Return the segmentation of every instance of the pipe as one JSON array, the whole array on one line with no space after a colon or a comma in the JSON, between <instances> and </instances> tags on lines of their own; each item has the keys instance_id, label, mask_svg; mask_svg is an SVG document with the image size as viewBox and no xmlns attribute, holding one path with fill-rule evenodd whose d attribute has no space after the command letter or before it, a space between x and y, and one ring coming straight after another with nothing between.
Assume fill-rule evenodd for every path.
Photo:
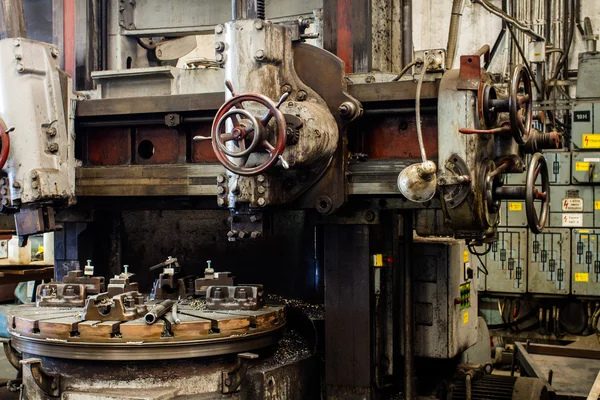
<instances>
[{"instance_id":1,"label":"pipe","mask_svg":"<svg viewBox=\"0 0 600 400\"><path fill-rule=\"evenodd\" d=\"M172 312L172 316L175 324L177 325L181 323L181 321L178 315L178 307L177 302L173 304L171 312Z\"/></svg>"},{"instance_id":2,"label":"pipe","mask_svg":"<svg viewBox=\"0 0 600 400\"><path fill-rule=\"evenodd\" d=\"M231 0L232 14L232 19L233 21L237 20L237 0Z\"/></svg>"},{"instance_id":3,"label":"pipe","mask_svg":"<svg viewBox=\"0 0 600 400\"><path fill-rule=\"evenodd\" d=\"M404 360L404 375L405 379L404 386L404 400L414 400L413 382L414 378L414 359L413 314L412 281L412 258L413 236L413 229L412 212L406 212L403 216L404 255L403 253L404 263L404 351L405 355Z\"/></svg>"},{"instance_id":4,"label":"pipe","mask_svg":"<svg viewBox=\"0 0 600 400\"><path fill-rule=\"evenodd\" d=\"M453 64L454 59L457 45L459 22L460 22L461 12L463 4L463 0L453 0L450 24L449 28L447 49L446 60L446 69L451 69Z\"/></svg>"},{"instance_id":5,"label":"pipe","mask_svg":"<svg viewBox=\"0 0 600 400\"><path fill-rule=\"evenodd\" d=\"M424 77L427 71L427 69L431 61L428 57L424 62L417 86L415 99L416 117L416 125L417 131L418 141L423 163L425 163L427 160L422 133L420 102L421 90Z\"/></svg>"},{"instance_id":6,"label":"pipe","mask_svg":"<svg viewBox=\"0 0 600 400\"><path fill-rule=\"evenodd\" d=\"M402 55L403 65L407 66L412 60L413 54L412 24L412 0L402 0L402 38L403 42Z\"/></svg>"},{"instance_id":7,"label":"pipe","mask_svg":"<svg viewBox=\"0 0 600 400\"><path fill-rule=\"evenodd\" d=\"M545 41L544 37L538 34L526 26L521 24L521 22L507 14L486 0L472 0L472 2L480 4L481 6L489 12L497 16L503 20L509 25L513 25L514 26L521 31L539 41Z\"/></svg>"},{"instance_id":8,"label":"pipe","mask_svg":"<svg viewBox=\"0 0 600 400\"><path fill-rule=\"evenodd\" d=\"M145 315L144 319L147 324L150 325L154 324L157 320L168 312L173 306L175 302L174 300L165 300L157 304Z\"/></svg>"}]
</instances>

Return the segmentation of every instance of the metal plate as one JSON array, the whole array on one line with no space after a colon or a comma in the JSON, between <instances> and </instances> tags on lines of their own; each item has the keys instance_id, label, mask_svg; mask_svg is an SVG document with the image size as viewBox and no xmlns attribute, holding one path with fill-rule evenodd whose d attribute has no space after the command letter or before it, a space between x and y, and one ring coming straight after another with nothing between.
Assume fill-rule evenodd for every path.
<instances>
[{"instance_id":1,"label":"metal plate","mask_svg":"<svg viewBox=\"0 0 600 400\"><path fill-rule=\"evenodd\" d=\"M551 189L550 215L549 226L553 228L561 227L566 228L594 227L596 222L600 220L596 218L595 205L595 189L591 186L553 186Z\"/></svg>"},{"instance_id":2,"label":"metal plate","mask_svg":"<svg viewBox=\"0 0 600 400\"><path fill-rule=\"evenodd\" d=\"M571 267L570 260L570 229L552 229L546 228L543 233L537 235L529 233L528 248L529 269L528 272L528 291L533 293L548 294L569 294L569 281Z\"/></svg>"},{"instance_id":3,"label":"metal plate","mask_svg":"<svg viewBox=\"0 0 600 400\"><path fill-rule=\"evenodd\" d=\"M589 102L574 104L572 111L572 125L571 146L572 150L591 150L591 151L600 149L600 126L597 126L600 122L596 122L595 113L600 110L600 105ZM595 134L595 136L589 136Z\"/></svg>"},{"instance_id":4,"label":"metal plate","mask_svg":"<svg viewBox=\"0 0 600 400\"><path fill-rule=\"evenodd\" d=\"M506 200L501 202L500 211L499 227L523 227L527 226L527 222L525 208L525 202L517 200Z\"/></svg>"},{"instance_id":5,"label":"metal plate","mask_svg":"<svg viewBox=\"0 0 600 400\"><path fill-rule=\"evenodd\" d=\"M571 284L572 294L583 296L600 296L600 230L590 229L574 229L572 232L572 265Z\"/></svg>"}]
</instances>

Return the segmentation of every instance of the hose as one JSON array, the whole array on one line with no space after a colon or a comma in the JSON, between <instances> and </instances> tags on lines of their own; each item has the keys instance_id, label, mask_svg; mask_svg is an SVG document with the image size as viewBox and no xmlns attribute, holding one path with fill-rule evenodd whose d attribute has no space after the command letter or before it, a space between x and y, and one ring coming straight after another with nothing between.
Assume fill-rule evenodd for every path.
<instances>
[{"instance_id":1,"label":"hose","mask_svg":"<svg viewBox=\"0 0 600 400\"><path fill-rule=\"evenodd\" d=\"M499 17L503 20L509 25L512 25L526 34L534 38L539 41L545 41L545 38L524 25L523 25L517 20L504 12L492 4L487 2L487 0L473 0L471 1L479 4L485 9L489 12Z\"/></svg>"},{"instance_id":2,"label":"hose","mask_svg":"<svg viewBox=\"0 0 600 400\"><path fill-rule=\"evenodd\" d=\"M406 72L416 65L424 63L422 62L424 61L420 59L416 59L404 67L398 75L393 79L392 78L392 82L399 81L403 75L404 76L406 73Z\"/></svg>"},{"instance_id":3,"label":"hose","mask_svg":"<svg viewBox=\"0 0 600 400\"><path fill-rule=\"evenodd\" d=\"M415 107L416 109L416 123L419 146L423 163L427 162L427 158L424 145L422 133L420 105L420 100L422 84L429 65L431 63L432 57L428 57L424 62L417 86L416 93Z\"/></svg>"}]
</instances>

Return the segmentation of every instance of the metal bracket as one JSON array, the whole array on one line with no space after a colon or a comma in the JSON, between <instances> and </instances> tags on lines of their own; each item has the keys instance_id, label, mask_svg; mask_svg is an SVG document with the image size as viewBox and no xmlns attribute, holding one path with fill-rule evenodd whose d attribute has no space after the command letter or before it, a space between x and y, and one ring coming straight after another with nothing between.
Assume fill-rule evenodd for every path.
<instances>
[{"instance_id":1,"label":"metal bracket","mask_svg":"<svg viewBox=\"0 0 600 400\"><path fill-rule=\"evenodd\" d=\"M135 30L136 28L134 22L134 7L136 3L135 0L119 0L119 26L127 30Z\"/></svg>"},{"instance_id":2,"label":"metal bracket","mask_svg":"<svg viewBox=\"0 0 600 400\"><path fill-rule=\"evenodd\" d=\"M10 341L5 341L3 342L4 352L9 362L16 370L20 371L21 369L20 361L22 360L22 355L18 352L11 346Z\"/></svg>"},{"instance_id":3,"label":"metal bracket","mask_svg":"<svg viewBox=\"0 0 600 400\"><path fill-rule=\"evenodd\" d=\"M28 369L31 374L31 376L36 384L43 393L50 397L57 398L60 396L60 375L49 374L42 368L42 360L38 358L30 358L21 361L20 363Z\"/></svg>"},{"instance_id":4,"label":"metal bracket","mask_svg":"<svg viewBox=\"0 0 600 400\"><path fill-rule=\"evenodd\" d=\"M239 391L241 384L245 378L249 365L249 360L257 359L258 355L254 353L239 353L237 356L237 364L235 368L231 371L227 372L222 372L222 383L223 381L222 392L223 394L232 393Z\"/></svg>"}]
</instances>

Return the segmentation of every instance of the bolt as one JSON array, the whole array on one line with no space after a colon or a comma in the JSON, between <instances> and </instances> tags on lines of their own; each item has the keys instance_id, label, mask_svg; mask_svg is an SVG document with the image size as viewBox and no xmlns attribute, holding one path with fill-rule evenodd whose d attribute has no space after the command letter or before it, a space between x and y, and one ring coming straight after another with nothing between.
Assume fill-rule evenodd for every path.
<instances>
[{"instance_id":1,"label":"bolt","mask_svg":"<svg viewBox=\"0 0 600 400\"><path fill-rule=\"evenodd\" d=\"M257 193L264 194L266 190L264 186L258 186L257 191L259 192Z\"/></svg>"},{"instance_id":2,"label":"bolt","mask_svg":"<svg viewBox=\"0 0 600 400\"><path fill-rule=\"evenodd\" d=\"M124 12L125 8L122 4L120 7L119 5L119 12Z\"/></svg>"},{"instance_id":3,"label":"bolt","mask_svg":"<svg viewBox=\"0 0 600 400\"><path fill-rule=\"evenodd\" d=\"M22 63L19 63L17 67L17 71L21 73L24 72L25 69Z\"/></svg>"},{"instance_id":4,"label":"bolt","mask_svg":"<svg viewBox=\"0 0 600 400\"><path fill-rule=\"evenodd\" d=\"M216 34L220 34L223 33L224 29L224 26L220 24L215 27L215 32Z\"/></svg>"},{"instance_id":5,"label":"bolt","mask_svg":"<svg viewBox=\"0 0 600 400\"><path fill-rule=\"evenodd\" d=\"M231 385L231 381L230 378L226 378L225 380L225 384L226 386L230 386Z\"/></svg>"},{"instance_id":6,"label":"bolt","mask_svg":"<svg viewBox=\"0 0 600 400\"><path fill-rule=\"evenodd\" d=\"M224 51L225 47L224 43L220 41L216 42L215 41L215 46L214 46L216 51L219 52L220 52Z\"/></svg>"},{"instance_id":7,"label":"bolt","mask_svg":"<svg viewBox=\"0 0 600 400\"><path fill-rule=\"evenodd\" d=\"M264 207L266 204L266 200L263 198L259 198L257 202L259 206Z\"/></svg>"},{"instance_id":8,"label":"bolt","mask_svg":"<svg viewBox=\"0 0 600 400\"><path fill-rule=\"evenodd\" d=\"M223 174L219 174L218 176L217 174L217 182L220 183L224 183L225 179L225 176Z\"/></svg>"},{"instance_id":9,"label":"bolt","mask_svg":"<svg viewBox=\"0 0 600 400\"><path fill-rule=\"evenodd\" d=\"M135 25L132 23L130 23L128 27L130 28L128 29L135 29Z\"/></svg>"},{"instance_id":10,"label":"bolt","mask_svg":"<svg viewBox=\"0 0 600 400\"><path fill-rule=\"evenodd\" d=\"M285 84L281 86L281 91L284 93L291 93L292 89L291 85L287 84Z\"/></svg>"},{"instance_id":11,"label":"bolt","mask_svg":"<svg viewBox=\"0 0 600 400\"><path fill-rule=\"evenodd\" d=\"M162 57L162 50L158 49L157 51L157 55L158 57Z\"/></svg>"},{"instance_id":12,"label":"bolt","mask_svg":"<svg viewBox=\"0 0 600 400\"><path fill-rule=\"evenodd\" d=\"M215 59L216 61L220 63L224 62L224 58L223 54L216 54Z\"/></svg>"},{"instance_id":13,"label":"bolt","mask_svg":"<svg viewBox=\"0 0 600 400\"><path fill-rule=\"evenodd\" d=\"M2 198L1 202L0 202L3 206L7 206L8 204L8 199L6 198Z\"/></svg>"},{"instance_id":14,"label":"bolt","mask_svg":"<svg viewBox=\"0 0 600 400\"><path fill-rule=\"evenodd\" d=\"M223 198L219 198L217 201L218 206L222 207L225 206L225 200Z\"/></svg>"},{"instance_id":15,"label":"bolt","mask_svg":"<svg viewBox=\"0 0 600 400\"><path fill-rule=\"evenodd\" d=\"M8 189L5 187L3 187L0 191L1 194L3 195L7 195L8 193Z\"/></svg>"},{"instance_id":16,"label":"bolt","mask_svg":"<svg viewBox=\"0 0 600 400\"><path fill-rule=\"evenodd\" d=\"M238 235L239 238L242 239L243 239L249 236L249 233L246 231L240 231Z\"/></svg>"},{"instance_id":17,"label":"bolt","mask_svg":"<svg viewBox=\"0 0 600 400\"><path fill-rule=\"evenodd\" d=\"M289 101L287 105L289 106L287 107L293 107L294 105L295 104L291 101Z\"/></svg>"},{"instance_id":18,"label":"bolt","mask_svg":"<svg viewBox=\"0 0 600 400\"><path fill-rule=\"evenodd\" d=\"M2 177L4 178L0 178L0 185L2 185L2 186L7 184L7 182L6 178Z\"/></svg>"},{"instance_id":19,"label":"bolt","mask_svg":"<svg viewBox=\"0 0 600 400\"><path fill-rule=\"evenodd\" d=\"M16 60L20 60L22 59L22 55L20 54L15 54L15 56L14 56Z\"/></svg>"},{"instance_id":20,"label":"bolt","mask_svg":"<svg viewBox=\"0 0 600 400\"><path fill-rule=\"evenodd\" d=\"M251 234L251 239L257 239L261 237L262 236L261 232L255 231L254 230Z\"/></svg>"},{"instance_id":21,"label":"bolt","mask_svg":"<svg viewBox=\"0 0 600 400\"><path fill-rule=\"evenodd\" d=\"M32 189L38 189L39 185L37 182L38 181L33 181L31 185Z\"/></svg>"},{"instance_id":22,"label":"bolt","mask_svg":"<svg viewBox=\"0 0 600 400\"><path fill-rule=\"evenodd\" d=\"M257 222L261 220L260 216L256 215L253 215L250 217L250 221L254 223Z\"/></svg>"},{"instance_id":23,"label":"bolt","mask_svg":"<svg viewBox=\"0 0 600 400\"><path fill-rule=\"evenodd\" d=\"M15 47L19 47L21 43L20 44L20 40L16 39L18 40L14 40L14 42L13 42Z\"/></svg>"},{"instance_id":24,"label":"bolt","mask_svg":"<svg viewBox=\"0 0 600 400\"><path fill-rule=\"evenodd\" d=\"M88 260L90 259L86 260L87 265L85 266L91 266L91 264L92 260Z\"/></svg>"},{"instance_id":25,"label":"bolt","mask_svg":"<svg viewBox=\"0 0 600 400\"><path fill-rule=\"evenodd\" d=\"M21 187L20 183L18 182L14 182L12 186L12 187L16 189L20 189Z\"/></svg>"},{"instance_id":26,"label":"bolt","mask_svg":"<svg viewBox=\"0 0 600 400\"><path fill-rule=\"evenodd\" d=\"M34 171L32 171L30 175L31 179L33 180L37 180L38 178L38 173Z\"/></svg>"},{"instance_id":27,"label":"bolt","mask_svg":"<svg viewBox=\"0 0 600 400\"><path fill-rule=\"evenodd\" d=\"M50 127L47 131L46 133L51 137L52 137L56 136L57 132L57 131L55 127Z\"/></svg>"},{"instance_id":28,"label":"bolt","mask_svg":"<svg viewBox=\"0 0 600 400\"><path fill-rule=\"evenodd\" d=\"M255 21L254 26L256 30L262 30L263 28L263 23L260 21Z\"/></svg>"},{"instance_id":29,"label":"bolt","mask_svg":"<svg viewBox=\"0 0 600 400\"><path fill-rule=\"evenodd\" d=\"M217 189L217 194L219 195L223 195L225 192L225 188L222 186L218 186Z\"/></svg>"},{"instance_id":30,"label":"bolt","mask_svg":"<svg viewBox=\"0 0 600 400\"><path fill-rule=\"evenodd\" d=\"M373 211L369 210L367 211L366 211L364 216L366 221L371 222L375 220L375 213Z\"/></svg>"},{"instance_id":31,"label":"bolt","mask_svg":"<svg viewBox=\"0 0 600 400\"><path fill-rule=\"evenodd\" d=\"M375 82L375 77L371 75L369 75L365 78L365 82L367 83L371 83Z\"/></svg>"},{"instance_id":32,"label":"bolt","mask_svg":"<svg viewBox=\"0 0 600 400\"><path fill-rule=\"evenodd\" d=\"M264 52L261 48L261 50L257 50L255 54L255 59L261 61L259 60L264 60L265 56Z\"/></svg>"},{"instance_id":33,"label":"bolt","mask_svg":"<svg viewBox=\"0 0 600 400\"><path fill-rule=\"evenodd\" d=\"M129 265L125 265L123 267L124 269L124 273L127 274L128 274L128 271Z\"/></svg>"},{"instance_id":34,"label":"bolt","mask_svg":"<svg viewBox=\"0 0 600 400\"><path fill-rule=\"evenodd\" d=\"M228 232L227 235L228 238L232 238L236 236L237 236L237 231L232 230Z\"/></svg>"},{"instance_id":35,"label":"bolt","mask_svg":"<svg viewBox=\"0 0 600 400\"><path fill-rule=\"evenodd\" d=\"M266 178L264 175L261 174L257 176L257 180L260 184L261 183L265 182Z\"/></svg>"},{"instance_id":36,"label":"bolt","mask_svg":"<svg viewBox=\"0 0 600 400\"><path fill-rule=\"evenodd\" d=\"M296 95L296 99L299 101L303 101L306 100L307 96L307 95L306 91L302 90L299 90Z\"/></svg>"},{"instance_id":37,"label":"bolt","mask_svg":"<svg viewBox=\"0 0 600 400\"><path fill-rule=\"evenodd\" d=\"M48 151L52 153L54 153L58 152L59 147L57 143L52 143L48 145Z\"/></svg>"}]
</instances>

